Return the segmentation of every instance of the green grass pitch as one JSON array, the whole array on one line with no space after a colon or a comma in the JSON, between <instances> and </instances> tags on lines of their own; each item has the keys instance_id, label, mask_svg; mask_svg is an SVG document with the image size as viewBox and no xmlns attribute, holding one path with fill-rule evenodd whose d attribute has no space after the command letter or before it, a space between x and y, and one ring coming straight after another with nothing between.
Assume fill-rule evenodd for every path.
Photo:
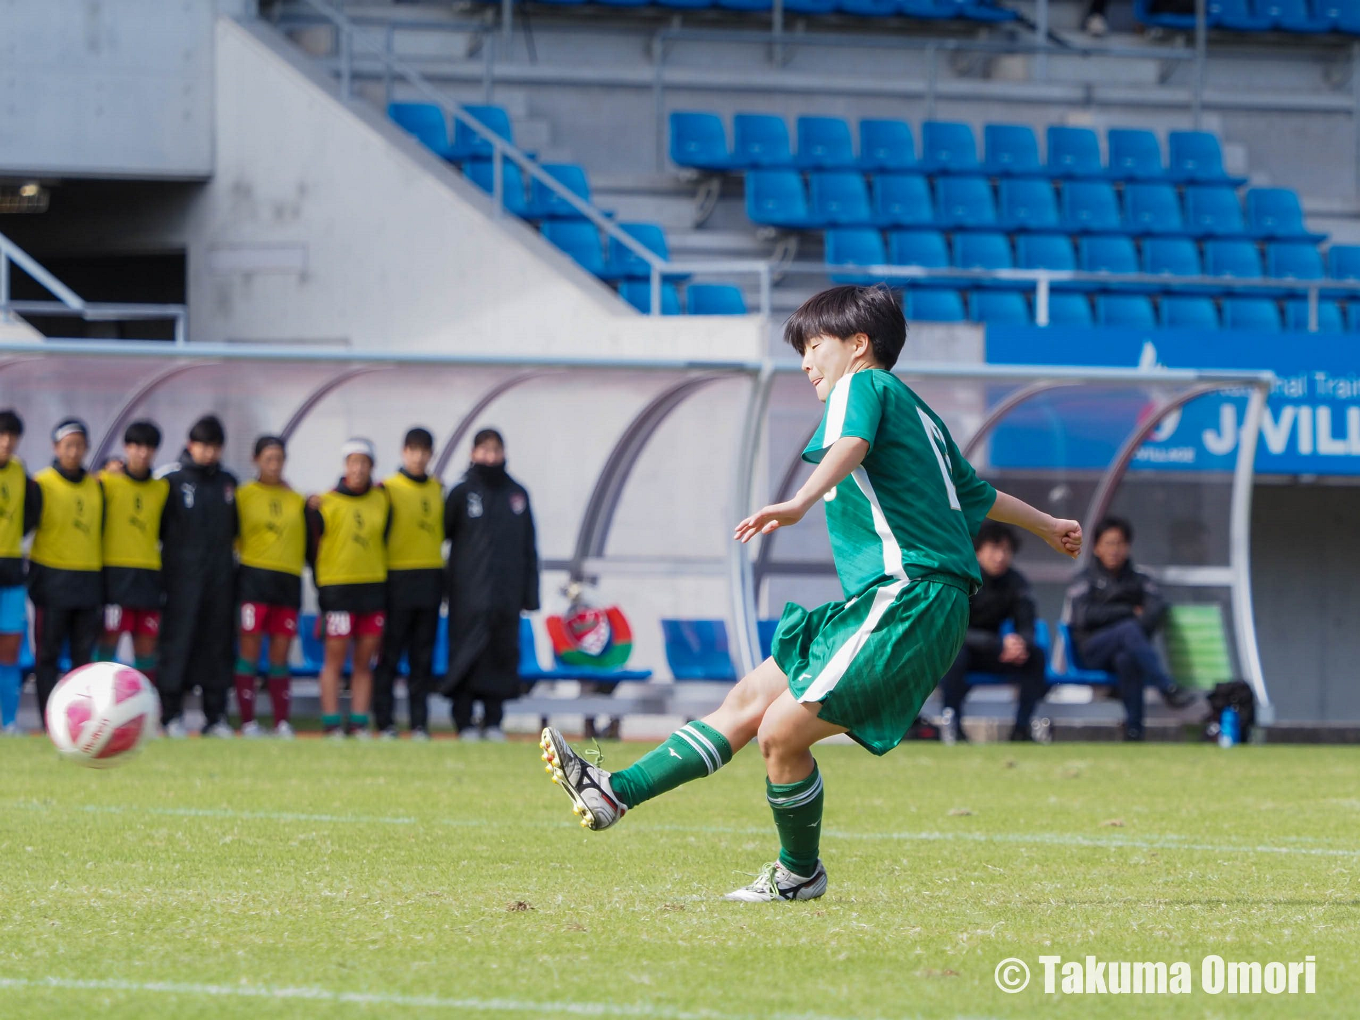
<instances>
[{"instance_id":1,"label":"green grass pitch","mask_svg":"<svg viewBox=\"0 0 1360 1020\"><path fill-rule=\"evenodd\" d=\"M715 898L743 882L776 852L758 752L749 748L721 773L640 808L609 833L585 833L543 771L535 744L157 741L127 767L101 774L59 760L42 738L0 741L0 1016L7 1018L252 1018L636 1017L653 1020L749 1018L1054 1017L1354 1017L1359 996L1360 758L1352 748L1058 745L1043 747L907 745L881 760L849 745L819 749L827 791L823 854L831 880L827 897L808 904L742 905ZM1180 997L1044 996L1039 955L1191 963L1196 990ZM1244 961L1317 961L1313 996L1212 996L1200 989L1200 961L1208 954ZM1002 994L993 971L1008 956L1027 961L1035 977L1025 992ZM606 747L608 767L626 764L645 748Z\"/></svg>"}]
</instances>

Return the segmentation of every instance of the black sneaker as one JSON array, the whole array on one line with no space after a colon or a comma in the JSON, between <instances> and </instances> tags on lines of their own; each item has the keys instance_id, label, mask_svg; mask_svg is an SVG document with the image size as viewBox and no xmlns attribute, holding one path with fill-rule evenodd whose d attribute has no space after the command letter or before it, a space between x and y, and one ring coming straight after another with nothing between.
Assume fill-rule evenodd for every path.
<instances>
[{"instance_id":1,"label":"black sneaker","mask_svg":"<svg viewBox=\"0 0 1360 1020\"><path fill-rule=\"evenodd\" d=\"M1124 740L1127 742L1143 742L1144 738L1144 732L1141 728L1126 726L1124 728Z\"/></svg>"},{"instance_id":2,"label":"black sneaker","mask_svg":"<svg viewBox=\"0 0 1360 1020\"><path fill-rule=\"evenodd\" d=\"M1195 695L1191 692L1187 691L1173 682L1161 691L1162 696L1167 706L1177 709L1185 707L1195 701Z\"/></svg>"}]
</instances>

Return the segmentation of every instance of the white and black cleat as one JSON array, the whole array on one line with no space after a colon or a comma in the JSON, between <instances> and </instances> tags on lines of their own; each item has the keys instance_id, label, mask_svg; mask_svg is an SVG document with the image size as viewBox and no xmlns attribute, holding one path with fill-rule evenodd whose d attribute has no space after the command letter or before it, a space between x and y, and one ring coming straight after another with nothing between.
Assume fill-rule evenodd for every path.
<instances>
[{"instance_id":1,"label":"white and black cleat","mask_svg":"<svg viewBox=\"0 0 1360 1020\"><path fill-rule=\"evenodd\" d=\"M586 761L571 748L556 728L548 727L543 730L540 743L545 769L551 776L554 783L566 791L573 803L573 811L578 817L582 827L596 831L607 828L614 824L626 813L627 807L614 795L609 781L610 773Z\"/></svg>"},{"instance_id":2,"label":"white and black cleat","mask_svg":"<svg viewBox=\"0 0 1360 1020\"><path fill-rule=\"evenodd\" d=\"M812 875L807 877L794 874L778 861L766 865L750 885L725 895L723 900L741 902L772 902L782 900L809 900L821 897L825 892L827 885L827 872L819 859Z\"/></svg>"}]
</instances>

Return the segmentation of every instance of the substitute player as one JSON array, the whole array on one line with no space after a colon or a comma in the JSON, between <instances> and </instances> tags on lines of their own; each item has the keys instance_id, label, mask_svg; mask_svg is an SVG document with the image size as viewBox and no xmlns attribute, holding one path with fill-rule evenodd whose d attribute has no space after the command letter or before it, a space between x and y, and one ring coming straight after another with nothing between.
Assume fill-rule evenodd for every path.
<instances>
[{"instance_id":1,"label":"substitute player","mask_svg":"<svg viewBox=\"0 0 1360 1020\"><path fill-rule=\"evenodd\" d=\"M27 627L25 575L22 547L23 539L36 525L41 512L41 490L27 475L23 464L15 454L24 429L22 420L12 409L0 410L0 733L11 735L19 733L17 715L23 679L19 659L23 635Z\"/></svg>"},{"instance_id":2,"label":"substitute player","mask_svg":"<svg viewBox=\"0 0 1360 1020\"><path fill-rule=\"evenodd\" d=\"M369 439L348 440L341 449L346 471L335 488L308 501L309 546L321 614L319 624L324 641L324 664L319 678L323 728L329 736L344 737L339 706L340 682L346 656L353 644L349 730L360 739L370 738L368 711L372 688L372 667L384 631L387 569L385 540L389 516L389 500L384 488L371 482L376 453Z\"/></svg>"},{"instance_id":3,"label":"substitute player","mask_svg":"<svg viewBox=\"0 0 1360 1020\"><path fill-rule=\"evenodd\" d=\"M164 597L161 573L160 525L170 486L165 479L153 477L153 462L161 441L161 430L149 420L132 421L124 433L124 459L115 467L110 463L99 477L104 492L103 571L104 599L103 632L96 648L97 661L115 661L122 634L131 635L135 668L156 682L156 651Z\"/></svg>"},{"instance_id":4,"label":"substitute player","mask_svg":"<svg viewBox=\"0 0 1360 1020\"><path fill-rule=\"evenodd\" d=\"M307 540L304 497L292 489L282 477L287 453L282 438L266 434L257 439L253 453L258 477L237 490L239 567L237 576L238 614L238 656L234 672L234 684L244 737L258 737L264 733L255 717L258 664L264 640L268 638L268 690L274 723L274 736L292 739L289 653L297 632Z\"/></svg>"},{"instance_id":5,"label":"substitute player","mask_svg":"<svg viewBox=\"0 0 1360 1020\"><path fill-rule=\"evenodd\" d=\"M586 828L605 829L643 802L687 782L713 773L751 740L758 739L767 770L767 792L781 846L778 860L766 866L752 884L725 897L750 902L817 898L826 890L827 875L819 857L823 794L822 778L809 748L819 740L844 732L878 756L899 744L929 693L958 654L969 622L968 598L981 582L971 542L984 517L1023 526L1069 557L1079 553L1082 533L1077 522L1053 518L979 480L936 414L890 372L905 342L906 325L898 301L886 287L843 286L827 290L806 301L785 324L785 338L802 356L802 367L825 407L823 420L802 456L817 466L791 501L766 507L737 525L736 538L742 542L797 523L824 498L832 550L846 599L809 610L789 603L775 633L772 656L736 685L716 713L684 727L629 768L612 774L582 760L552 727L543 730L543 758Z\"/></svg>"}]
</instances>

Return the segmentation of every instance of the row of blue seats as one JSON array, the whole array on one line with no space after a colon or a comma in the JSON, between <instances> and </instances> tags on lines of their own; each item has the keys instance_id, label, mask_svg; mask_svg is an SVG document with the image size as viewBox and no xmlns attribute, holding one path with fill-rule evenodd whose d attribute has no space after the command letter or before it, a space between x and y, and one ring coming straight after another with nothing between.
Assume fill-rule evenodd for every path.
<instances>
[{"instance_id":1,"label":"row of blue seats","mask_svg":"<svg viewBox=\"0 0 1360 1020\"><path fill-rule=\"evenodd\" d=\"M1002 179L995 193L987 177L938 177L933 190L923 175L877 174L870 181L858 171L815 171L805 186L801 172L793 170L755 170L745 174L745 207L748 218L756 224L791 230L823 229L835 226L936 227L941 229L1027 231L1303 240L1317 243L1327 236L1308 231L1297 194L1285 188L1250 188L1244 205L1231 187L1199 184L1186 187L1184 205L1173 184L1133 183L1123 186L1123 201L1109 182L1068 181L1057 190L1047 180Z\"/></svg>"},{"instance_id":2,"label":"row of blue seats","mask_svg":"<svg viewBox=\"0 0 1360 1020\"><path fill-rule=\"evenodd\" d=\"M1098 135L1089 128L1054 126L1047 128L1047 162L1041 161L1035 131L1024 125L998 124L984 126L985 158L980 160L972 127L960 122L926 121L921 125L921 151L918 157L910 124L899 120L865 119L859 122L860 147L856 155L847 121L836 117L802 116L796 120L797 152L792 151L787 125L781 116L738 112L733 119L734 143L729 150L725 126L717 114L705 112L672 112L669 119L671 160L679 166L709 171L731 171L790 168L808 170L858 169L863 171L912 172L930 175L974 175L1241 185L1246 179L1225 173L1218 138L1209 132L1173 131L1169 133L1169 165L1163 165L1160 142L1150 130L1113 128L1107 132L1109 163L1103 165Z\"/></svg>"},{"instance_id":3,"label":"row of blue seats","mask_svg":"<svg viewBox=\"0 0 1360 1020\"><path fill-rule=\"evenodd\" d=\"M1256 33L1278 31L1302 34L1318 34L1337 33L1360 36L1360 0L1206 0L1206 22L1208 27L1232 31ZM1194 30L1196 17L1192 14L1155 12L1149 0L1135 0L1135 17L1144 24L1180 30Z\"/></svg>"},{"instance_id":4,"label":"row of blue seats","mask_svg":"<svg viewBox=\"0 0 1360 1020\"><path fill-rule=\"evenodd\" d=\"M1154 274L1170 278L1161 286L1124 282L1075 281L1055 283L1054 287L1078 290L1160 291L1167 290L1218 293L1234 289L1219 285L1177 284L1173 278L1207 276L1247 279L1360 280L1360 246L1333 245L1328 254L1330 275L1324 269L1324 259L1315 245L1298 242L1277 242L1266 245L1264 262L1255 242L1217 239L1204 242L1202 256L1199 244L1187 238L1150 237L1142 242L1141 260L1131 238L1122 236L1083 237L1075 247L1067 235L1023 234L1016 236L1014 250L1008 237L1002 233L972 232L954 234L952 250L943 232L892 230L886 237L872 228L839 228L825 232L825 261L830 266L912 266L930 269L1003 270L1017 269L1122 274ZM972 286L1032 289L1033 282L998 279ZM864 274L832 272L832 279L839 283L861 283ZM1331 290L1331 293L1354 293L1355 285ZM1291 290L1276 291L1274 296L1286 296ZM1272 292L1252 288L1257 294L1266 295Z\"/></svg>"},{"instance_id":5,"label":"row of blue seats","mask_svg":"<svg viewBox=\"0 0 1360 1020\"><path fill-rule=\"evenodd\" d=\"M787 15L818 15L845 14L863 17L901 17L930 20L947 20L958 19L991 23L1016 20L1016 13L989 0L784 0L783 9ZM534 0L555 6L582 6L589 3L615 8L633 8L653 6L682 10L700 10L714 8L738 12L770 12L773 8L773 0ZM484 0L495 4L499 0Z\"/></svg>"}]
</instances>

